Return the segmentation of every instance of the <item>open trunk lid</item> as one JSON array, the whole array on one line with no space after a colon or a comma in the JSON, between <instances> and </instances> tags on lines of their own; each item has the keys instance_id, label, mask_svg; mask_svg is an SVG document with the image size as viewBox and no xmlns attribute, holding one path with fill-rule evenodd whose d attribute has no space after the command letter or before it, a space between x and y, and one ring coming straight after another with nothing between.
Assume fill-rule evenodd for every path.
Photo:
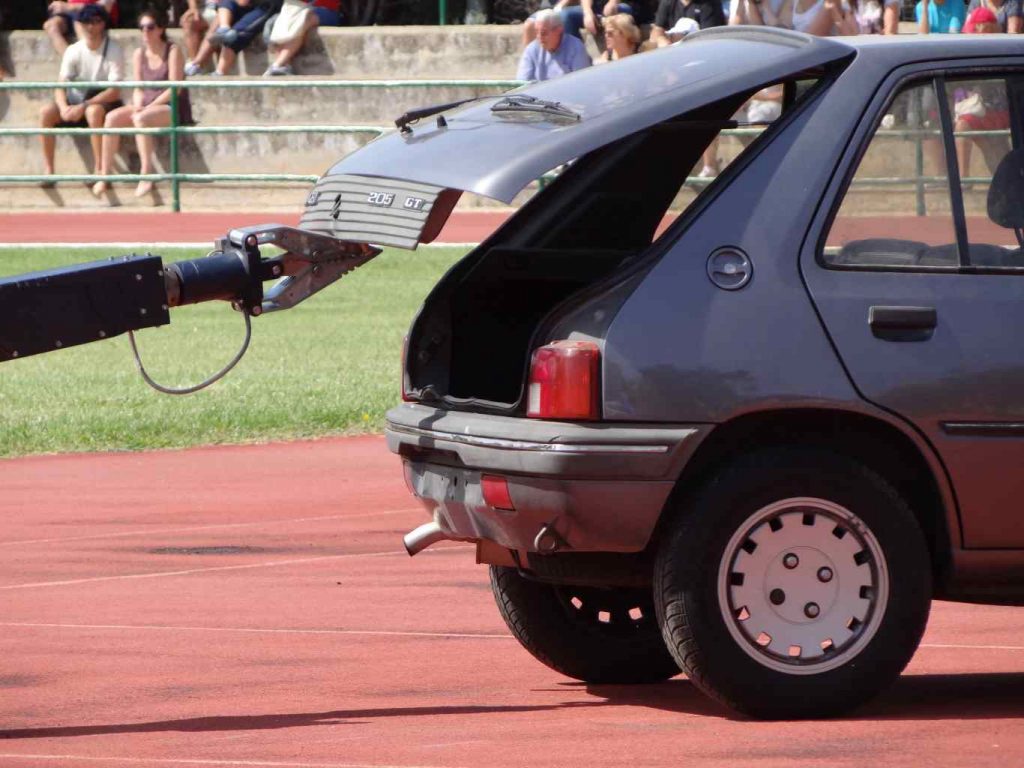
<instances>
[{"instance_id":1,"label":"open trunk lid","mask_svg":"<svg viewBox=\"0 0 1024 768\"><path fill-rule=\"evenodd\" d=\"M844 43L788 31L751 27L731 27L703 31L687 38L683 43L616 62L613 66L592 67L555 80L530 84L503 95L480 99L444 113L444 118L426 117L406 130L386 134L335 164L320 181L307 202L306 224L333 229L347 240L361 231L349 224L378 223L403 230L381 232L396 242L369 241L408 247L417 226L429 237L440 216L431 214L434 206L455 205L446 189L466 191L510 203L518 192L548 171L597 148L707 104L853 55L854 49ZM339 204L339 177L348 177ZM373 177L352 186L355 176Z\"/></svg>"}]
</instances>

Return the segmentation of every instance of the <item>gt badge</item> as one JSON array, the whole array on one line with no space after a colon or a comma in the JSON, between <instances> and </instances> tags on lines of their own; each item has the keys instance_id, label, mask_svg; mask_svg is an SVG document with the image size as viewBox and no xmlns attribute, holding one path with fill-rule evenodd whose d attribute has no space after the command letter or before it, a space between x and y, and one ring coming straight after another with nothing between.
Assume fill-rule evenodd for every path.
<instances>
[{"instance_id":1,"label":"gt badge","mask_svg":"<svg viewBox=\"0 0 1024 768\"><path fill-rule=\"evenodd\" d=\"M320 197L320 191L314 190L309 193L305 203L306 207L316 206L319 201Z\"/></svg>"}]
</instances>

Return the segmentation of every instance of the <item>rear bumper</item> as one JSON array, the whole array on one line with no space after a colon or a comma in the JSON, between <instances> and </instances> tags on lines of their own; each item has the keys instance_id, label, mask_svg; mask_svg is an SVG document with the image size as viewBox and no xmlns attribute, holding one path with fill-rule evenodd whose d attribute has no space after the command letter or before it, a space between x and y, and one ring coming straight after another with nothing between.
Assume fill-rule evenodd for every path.
<instances>
[{"instance_id":1,"label":"rear bumper","mask_svg":"<svg viewBox=\"0 0 1024 768\"><path fill-rule=\"evenodd\" d=\"M684 463L712 425L588 424L554 422L440 410L420 405L405 404L388 412L387 439L389 448L403 458L406 482L449 538L493 542L505 548L522 552L634 552L644 549ZM479 480L484 473L505 476L515 511L495 509L484 501Z\"/></svg>"}]
</instances>

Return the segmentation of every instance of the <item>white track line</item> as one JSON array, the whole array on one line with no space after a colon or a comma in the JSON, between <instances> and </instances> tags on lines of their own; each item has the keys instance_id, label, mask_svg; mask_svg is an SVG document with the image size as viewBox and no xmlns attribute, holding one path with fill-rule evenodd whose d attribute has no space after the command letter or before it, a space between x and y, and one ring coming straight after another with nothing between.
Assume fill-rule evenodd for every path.
<instances>
[{"instance_id":1,"label":"white track line","mask_svg":"<svg viewBox=\"0 0 1024 768\"><path fill-rule=\"evenodd\" d=\"M0 547L48 543L60 543L99 539L141 536L157 536L167 534L221 529L263 526L331 520L357 519L422 511L422 507L410 507L402 509L346 515L334 515L299 518L270 520L261 522L228 523L165 529L157 529L97 534L69 537L60 537L26 540L0 541Z\"/></svg>"},{"instance_id":2,"label":"white track line","mask_svg":"<svg viewBox=\"0 0 1024 768\"><path fill-rule=\"evenodd\" d=\"M164 765L221 766L236 766L260 768L442 768L438 766L398 764L344 763L325 763L231 760L154 758L113 757L51 754L47 755L31 754L0 753L0 760L64 761L117 763L121 764Z\"/></svg>"},{"instance_id":3,"label":"white track line","mask_svg":"<svg viewBox=\"0 0 1024 768\"><path fill-rule=\"evenodd\" d=\"M0 622L0 627L136 631L167 631L266 634L327 635L364 635L425 637L467 639L512 639L512 634L462 633L389 630L306 629L286 628L203 627L199 626L71 624L61 623L9 622ZM993 650L1024 651L1024 646L1000 645L923 643L918 647L933 649Z\"/></svg>"},{"instance_id":4,"label":"white track line","mask_svg":"<svg viewBox=\"0 0 1024 768\"><path fill-rule=\"evenodd\" d=\"M194 574L273 567L348 559L409 555L404 551L391 550L378 552L344 554L236 565L201 568L173 571L163 571L146 573L91 577L79 579L17 584L0 586L0 591L35 588L76 585L90 583L125 580L133 580L190 575ZM435 547L434 553L455 547Z\"/></svg>"},{"instance_id":5,"label":"white track line","mask_svg":"<svg viewBox=\"0 0 1024 768\"><path fill-rule=\"evenodd\" d=\"M442 639L496 639L505 640L512 639L512 634L461 633L417 631L385 630L308 629L215 627L148 625L109 625L15 622L0 622L0 627L13 628L22 628L139 631L199 632L286 635L346 635L437 638Z\"/></svg>"}]
</instances>

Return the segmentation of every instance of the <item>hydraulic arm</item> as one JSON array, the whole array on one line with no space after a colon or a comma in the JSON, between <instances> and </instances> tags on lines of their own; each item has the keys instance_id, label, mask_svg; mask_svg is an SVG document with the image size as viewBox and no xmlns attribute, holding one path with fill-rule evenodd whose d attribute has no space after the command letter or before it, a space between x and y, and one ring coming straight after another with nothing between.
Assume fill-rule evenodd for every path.
<instances>
[{"instance_id":1,"label":"hydraulic arm","mask_svg":"<svg viewBox=\"0 0 1024 768\"><path fill-rule=\"evenodd\" d=\"M289 308L381 253L378 248L280 225L266 225L232 230L215 244L215 249L205 257L166 264L158 255L132 255L0 279L0 362L113 337L122 333L170 323L169 308L215 300L228 301L248 317ZM274 255L264 256L260 249L273 247ZM279 281L264 293L264 281Z\"/></svg>"}]
</instances>

